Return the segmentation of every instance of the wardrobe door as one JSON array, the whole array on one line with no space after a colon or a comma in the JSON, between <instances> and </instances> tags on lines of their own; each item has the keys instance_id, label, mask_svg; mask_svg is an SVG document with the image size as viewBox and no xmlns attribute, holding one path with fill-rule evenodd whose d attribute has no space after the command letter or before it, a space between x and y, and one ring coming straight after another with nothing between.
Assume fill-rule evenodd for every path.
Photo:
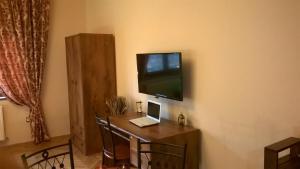
<instances>
[{"instance_id":1,"label":"wardrobe door","mask_svg":"<svg viewBox=\"0 0 300 169\"><path fill-rule=\"evenodd\" d=\"M105 102L106 99L116 95L116 82L115 59L114 38L112 35L94 34L82 34L81 37L82 61L83 85L85 110L87 121L92 122L86 124L86 134L88 150L94 151L97 150L101 151L99 144L101 139L99 134L98 127L95 122L96 121L95 117L96 113L100 113L105 112L106 107Z\"/></svg>"},{"instance_id":2,"label":"wardrobe door","mask_svg":"<svg viewBox=\"0 0 300 169\"><path fill-rule=\"evenodd\" d=\"M69 99L70 124L71 136L73 142L75 146L76 146L83 152L87 151L86 150L84 142L85 135L84 128L85 124L84 123L84 110L82 86L82 81L81 60L80 39L79 35L74 37L66 38L66 45L67 63L68 77Z\"/></svg>"}]
</instances>

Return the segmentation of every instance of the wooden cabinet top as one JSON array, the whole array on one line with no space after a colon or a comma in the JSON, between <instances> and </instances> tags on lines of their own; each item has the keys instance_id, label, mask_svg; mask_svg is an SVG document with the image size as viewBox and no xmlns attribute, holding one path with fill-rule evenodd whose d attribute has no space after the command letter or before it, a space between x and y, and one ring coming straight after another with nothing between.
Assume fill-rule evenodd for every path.
<instances>
[{"instance_id":1,"label":"wooden cabinet top","mask_svg":"<svg viewBox=\"0 0 300 169\"><path fill-rule=\"evenodd\" d=\"M86 36L95 37L95 36L102 37L114 37L114 35L112 34L101 34L87 33L80 33L76 34L65 37L66 39L79 36L85 36L88 37Z\"/></svg>"},{"instance_id":2,"label":"wooden cabinet top","mask_svg":"<svg viewBox=\"0 0 300 169\"><path fill-rule=\"evenodd\" d=\"M279 152L294 145L299 144L300 144L300 140L299 138L291 137L286 139L285 139L281 141L275 143L266 147L265 148L269 150L276 151L274 152Z\"/></svg>"}]
</instances>

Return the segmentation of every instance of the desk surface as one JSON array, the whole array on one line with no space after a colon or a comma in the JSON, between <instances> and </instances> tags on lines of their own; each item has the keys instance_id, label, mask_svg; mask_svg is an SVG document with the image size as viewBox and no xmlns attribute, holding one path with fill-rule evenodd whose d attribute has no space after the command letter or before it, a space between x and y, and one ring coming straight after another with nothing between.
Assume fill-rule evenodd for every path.
<instances>
[{"instance_id":1,"label":"desk surface","mask_svg":"<svg viewBox=\"0 0 300 169\"><path fill-rule=\"evenodd\" d=\"M185 126L184 127L180 126L175 122L169 120L163 119L160 120L162 121L158 124L146 127L139 127L128 121L131 119L137 118L143 116L136 113L127 113L124 115L114 116L110 117L111 126L119 130L137 138L141 139L145 141L151 141L160 140L178 135L196 131L197 129L191 127Z\"/></svg>"}]
</instances>

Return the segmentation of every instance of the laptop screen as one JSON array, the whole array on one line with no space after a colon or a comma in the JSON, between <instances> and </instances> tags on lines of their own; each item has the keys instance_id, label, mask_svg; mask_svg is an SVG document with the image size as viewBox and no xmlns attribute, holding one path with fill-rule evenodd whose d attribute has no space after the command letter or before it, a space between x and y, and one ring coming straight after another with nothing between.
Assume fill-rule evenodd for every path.
<instances>
[{"instance_id":1,"label":"laptop screen","mask_svg":"<svg viewBox=\"0 0 300 169\"><path fill-rule=\"evenodd\" d=\"M159 120L160 112L160 104L156 104L152 102L148 101L148 108L147 115Z\"/></svg>"}]
</instances>

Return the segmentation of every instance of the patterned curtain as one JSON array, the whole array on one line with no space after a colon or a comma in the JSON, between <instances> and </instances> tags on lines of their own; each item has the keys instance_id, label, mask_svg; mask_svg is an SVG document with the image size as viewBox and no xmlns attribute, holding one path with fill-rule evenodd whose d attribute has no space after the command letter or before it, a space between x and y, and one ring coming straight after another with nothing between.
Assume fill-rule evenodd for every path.
<instances>
[{"instance_id":1,"label":"patterned curtain","mask_svg":"<svg viewBox=\"0 0 300 169\"><path fill-rule=\"evenodd\" d=\"M27 105L30 109L30 113L26 120L30 125L32 135L36 144L43 142L49 138L47 129L44 118L41 101L41 88L46 51L48 34L50 0L0 0L0 86L8 99L19 105Z\"/></svg>"}]
</instances>

